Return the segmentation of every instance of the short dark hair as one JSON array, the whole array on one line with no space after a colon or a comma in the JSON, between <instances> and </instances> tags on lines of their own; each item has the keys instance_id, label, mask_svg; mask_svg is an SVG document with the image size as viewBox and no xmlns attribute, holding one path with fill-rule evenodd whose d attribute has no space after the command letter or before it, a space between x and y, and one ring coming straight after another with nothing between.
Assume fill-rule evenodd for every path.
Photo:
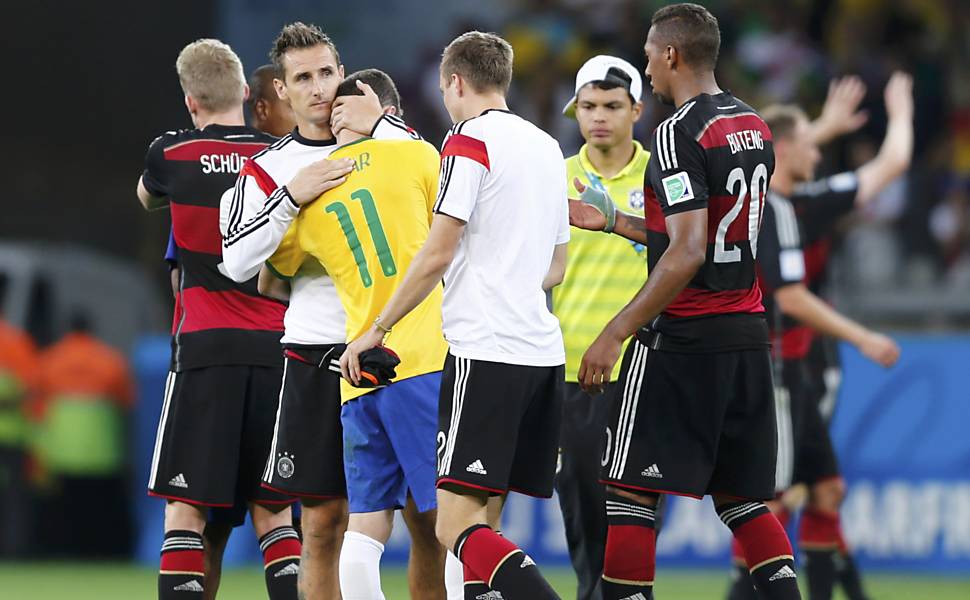
<instances>
[{"instance_id":1,"label":"short dark hair","mask_svg":"<svg viewBox=\"0 0 970 600\"><path fill-rule=\"evenodd\" d=\"M261 99L269 101L277 99L277 97L273 83L273 79L279 77L278 71L274 65L270 64L266 64L259 67L250 74L249 81L250 94L247 102L251 108L255 106L256 102Z\"/></svg>"},{"instance_id":2,"label":"short dark hair","mask_svg":"<svg viewBox=\"0 0 970 600\"><path fill-rule=\"evenodd\" d=\"M496 90L503 94L507 93L512 79L513 63L513 51L511 45L498 34L472 31L463 34L452 41L443 51L441 66L441 74L448 77L453 74L458 74L470 84L475 91L480 92Z\"/></svg>"},{"instance_id":3,"label":"short dark hair","mask_svg":"<svg viewBox=\"0 0 970 600\"><path fill-rule=\"evenodd\" d=\"M615 89L623 89L631 103L631 105L634 105L639 101L634 98L630 92L629 87L610 81L593 81L586 85L602 90L607 91ZM578 93L577 95L577 101L578 99Z\"/></svg>"},{"instance_id":4,"label":"short dark hair","mask_svg":"<svg viewBox=\"0 0 970 600\"><path fill-rule=\"evenodd\" d=\"M775 104L767 107L760 112L762 118L765 122L771 132L773 140L787 139L791 138L799 121L803 119L808 120L807 114L799 106L788 104Z\"/></svg>"},{"instance_id":5,"label":"short dark hair","mask_svg":"<svg viewBox=\"0 0 970 600\"><path fill-rule=\"evenodd\" d=\"M326 45L331 49L338 64L341 64L339 54L334 43L328 35L321 30L318 26L297 21L284 26L275 40L269 54L271 62L275 67L280 78L284 77L285 73L282 60L287 51L294 49L310 48L319 45Z\"/></svg>"},{"instance_id":6,"label":"short dark hair","mask_svg":"<svg viewBox=\"0 0 970 600\"><path fill-rule=\"evenodd\" d=\"M681 3L662 7L653 14L651 26L665 43L675 47L688 65L698 68L714 69L718 58L720 43L720 33L717 19L705 7L691 3Z\"/></svg>"},{"instance_id":7,"label":"short dark hair","mask_svg":"<svg viewBox=\"0 0 970 600\"><path fill-rule=\"evenodd\" d=\"M357 81L368 84L379 98L382 107L394 107L399 117L402 113L400 96L395 84L389 75L380 70L371 68L358 71L353 73L347 77L339 84L335 93L335 98L343 96L364 95L356 86Z\"/></svg>"}]
</instances>

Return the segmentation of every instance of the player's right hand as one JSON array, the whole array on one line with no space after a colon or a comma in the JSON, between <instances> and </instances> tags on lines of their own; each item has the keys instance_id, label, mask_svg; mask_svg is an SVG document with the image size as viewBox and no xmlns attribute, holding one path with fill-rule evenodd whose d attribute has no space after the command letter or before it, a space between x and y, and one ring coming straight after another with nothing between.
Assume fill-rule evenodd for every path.
<instances>
[{"instance_id":1,"label":"player's right hand","mask_svg":"<svg viewBox=\"0 0 970 600\"><path fill-rule=\"evenodd\" d=\"M898 360L901 352L899 346L889 337L879 333L871 332L862 342L859 346L860 352L869 359L886 368L893 366Z\"/></svg>"},{"instance_id":2,"label":"player's right hand","mask_svg":"<svg viewBox=\"0 0 970 600\"><path fill-rule=\"evenodd\" d=\"M347 158L333 160L324 159L311 163L300 169L287 185L287 190L295 203L300 206L307 204L315 199L325 192L345 182L348 175L354 168L354 160Z\"/></svg>"},{"instance_id":3,"label":"player's right hand","mask_svg":"<svg viewBox=\"0 0 970 600\"><path fill-rule=\"evenodd\" d=\"M574 178L573 185L580 194L580 200L569 200L569 210L570 224L579 228L597 231L612 232L614 228L616 219L616 207L609 195L603 191L583 184L578 178Z\"/></svg>"},{"instance_id":4,"label":"player's right hand","mask_svg":"<svg viewBox=\"0 0 970 600\"><path fill-rule=\"evenodd\" d=\"M590 395L597 395L602 393L609 382L612 370L621 353L623 340L615 340L606 329L599 335L583 356L577 378L580 387Z\"/></svg>"}]
</instances>

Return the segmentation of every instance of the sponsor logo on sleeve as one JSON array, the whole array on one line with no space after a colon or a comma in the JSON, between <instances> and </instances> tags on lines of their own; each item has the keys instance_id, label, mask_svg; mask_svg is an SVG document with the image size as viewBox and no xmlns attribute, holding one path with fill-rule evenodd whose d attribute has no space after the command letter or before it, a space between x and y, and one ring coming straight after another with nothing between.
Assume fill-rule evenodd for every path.
<instances>
[{"instance_id":1,"label":"sponsor logo on sleeve","mask_svg":"<svg viewBox=\"0 0 970 600\"><path fill-rule=\"evenodd\" d=\"M689 177L686 172L682 171L662 179L662 183L668 204L672 205L694 199L694 196Z\"/></svg>"}]
</instances>

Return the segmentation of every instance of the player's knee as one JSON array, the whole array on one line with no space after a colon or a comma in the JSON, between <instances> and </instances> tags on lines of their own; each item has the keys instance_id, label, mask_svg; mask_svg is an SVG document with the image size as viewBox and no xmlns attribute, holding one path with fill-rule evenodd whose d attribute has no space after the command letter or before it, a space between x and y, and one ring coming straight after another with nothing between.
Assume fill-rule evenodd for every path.
<instances>
[{"instance_id":1,"label":"player's knee","mask_svg":"<svg viewBox=\"0 0 970 600\"><path fill-rule=\"evenodd\" d=\"M258 536L262 536L276 528L283 527L292 526L292 513L289 506L263 505L255 504L251 506L251 515L253 526Z\"/></svg>"},{"instance_id":2,"label":"player's knee","mask_svg":"<svg viewBox=\"0 0 970 600\"><path fill-rule=\"evenodd\" d=\"M846 493L846 486L844 480L840 477L824 480L814 485L811 494L811 504L817 508L829 511L837 511L841 505Z\"/></svg>"},{"instance_id":3,"label":"player's knee","mask_svg":"<svg viewBox=\"0 0 970 600\"><path fill-rule=\"evenodd\" d=\"M435 523L434 532L439 544L449 550L453 550L457 539L464 529L459 525L447 522L444 519L438 518Z\"/></svg>"},{"instance_id":4,"label":"player's knee","mask_svg":"<svg viewBox=\"0 0 970 600\"><path fill-rule=\"evenodd\" d=\"M193 531L201 535L205 529L206 521L200 509L186 503L174 501L167 504L165 510L164 527L165 531L180 530L189 531Z\"/></svg>"},{"instance_id":5,"label":"player's knee","mask_svg":"<svg viewBox=\"0 0 970 600\"><path fill-rule=\"evenodd\" d=\"M656 506L659 500L659 495L654 493L641 493L608 485L606 488L608 494L615 494L627 500L652 508Z\"/></svg>"},{"instance_id":6,"label":"player's knee","mask_svg":"<svg viewBox=\"0 0 970 600\"><path fill-rule=\"evenodd\" d=\"M336 500L314 505L304 505L302 511L301 522L304 539L304 543L313 545L317 547L328 547L336 545L343 535L347 527L347 517L346 501Z\"/></svg>"}]
</instances>

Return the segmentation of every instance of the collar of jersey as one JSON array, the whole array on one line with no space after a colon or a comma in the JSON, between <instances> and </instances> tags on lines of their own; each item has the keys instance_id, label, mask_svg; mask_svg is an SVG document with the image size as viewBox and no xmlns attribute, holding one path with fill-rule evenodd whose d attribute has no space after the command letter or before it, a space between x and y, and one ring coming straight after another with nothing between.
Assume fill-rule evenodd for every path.
<instances>
[{"instance_id":1,"label":"collar of jersey","mask_svg":"<svg viewBox=\"0 0 970 600\"><path fill-rule=\"evenodd\" d=\"M301 144L309 146L332 146L336 144L336 139L332 138L325 140L314 140L303 137L299 132L297 127L294 127L291 135L294 140Z\"/></svg>"},{"instance_id":2,"label":"collar of jersey","mask_svg":"<svg viewBox=\"0 0 970 600\"><path fill-rule=\"evenodd\" d=\"M603 177L596 169L587 156L587 148L588 144L584 144L580 149L579 154L579 160L583 169L590 173L594 174L601 179L612 181L624 178L630 174L644 158L645 152L642 146L638 141L634 140L634 153L631 159L617 174L610 178Z\"/></svg>"},{"instance_id":3,"label":"collar of jersey","mask_svg":"<svg viewBox=\"0 0 970 600\"><path fill-rule=\"evenodd\" d=\"M495 108L490 108L485 110L478 116L483 116L491 112L499 112L514 115L514 114L511 110Z\"/></svg>"},{"instance_id":4,"label":"collar of jersey","mask_svg":"<svg viewBox=\"0 0 970 600\"><path fill-rule=\"evenodd\" d=\"M346 148L356 144L374 139L369 136L363 136L363 137L335 148L334 151Z\"/></svg>"}]
</instances>

